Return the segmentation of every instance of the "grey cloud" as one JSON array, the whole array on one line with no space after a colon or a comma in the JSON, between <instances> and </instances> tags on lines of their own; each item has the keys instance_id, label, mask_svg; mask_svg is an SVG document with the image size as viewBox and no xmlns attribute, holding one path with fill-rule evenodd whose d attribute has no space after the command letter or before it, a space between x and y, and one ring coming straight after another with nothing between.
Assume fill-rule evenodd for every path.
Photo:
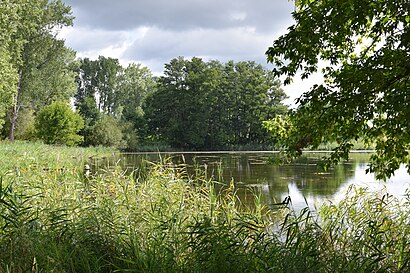
<instances>
[{"instance_id":1,"label":"grey cloud","mask_svg":"<svg viewBox=\"0 0 410 273\"><path fill-rule=\"evenodd\" d=\"M62 0L68 5L72 6L75 18L73 31L63 35L68 45L78 52L78 56L94 56L103 55L118 58L122 63L139 62L147 66L155 73L161 73L165 63L178 56L184 56L188 58L195 56L200 57L206 60L215 59L222 61L233 60L237 61L246 60L252 60L262 64L266 64L265 51L272 43L275 37L292 23L291 14L294 3L287 0L134 0Z\"/></svg>"},{"instance_id":2,"label":"grey cloud","mask_svg":"<svg viewBox=\"0 0 410 273\"><path fill-rule=\"evenodd\" d=\"M191 57L195 56L202 57L207 60L212 59L216 59L222 61L233 60L237 61L248 60L253 60L259 63L266 63L266 59L264 53L272 39L271 35L262 35L255 32L251 29L241 28L221 30L208 30L202 29L183 32L173 32L154 28L148 30L144 37L135 41L125 52L123 56L126 59L135 59L145 63L167 63L173 58L179 56Z\"/></svg>"},{"instance_id":3,"label":"grey cloud","mask_svg":"<svg viewBox=\"0 0 410 273\"><path fill-rule=\"evenodd\" d=\"M92 30L85 28L73 28L65 31L67 32L62 35L68 45L69 46L77 51L89 51L101 49L112 46L119 46L123 42L126 37L125 33L121 31L112 31L96 30Z\"/></svg>"},{"instance_id":4,"label":"grey cloud","mask_svg":"<svg viewBox=\"0 0 410 273\"><path fill-rule=\"evenodd\" d=\"M173 29L174 31L201 28L219 29L235 27L253 27L260 31L268 31L277 30L278 25L274 22L288 20L289 14L292 10L292 4L285 0L180 0L176 1L162 0L119 0L115 1L109 0L64 0L67 4L73 7L74 15L77 17L75 23L79 26L87 26L93 28L97 28L113 30L126 29L132 29L139 26L146 26L157 27L163 29Z\"/></svg>"}]
</instances>

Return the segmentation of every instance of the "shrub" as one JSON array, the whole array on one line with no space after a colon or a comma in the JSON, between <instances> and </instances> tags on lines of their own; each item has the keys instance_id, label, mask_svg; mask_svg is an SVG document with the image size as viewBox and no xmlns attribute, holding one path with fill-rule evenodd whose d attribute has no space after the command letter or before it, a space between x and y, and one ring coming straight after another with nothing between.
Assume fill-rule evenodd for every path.
<instances>
[{"instance_id":1,"label":"shrub","mask_svg":"<svg viewBox=\"0 0 410 273\"><path fill-rule=\"evenodd\" d=\"M41 109L35 119L35 127L38 137L47 144L64 144L68 146L73 146L82 142L83 141L83 137L77 134L84 126L84 121L80 115L72 110L68 104L64 102L55 102Z\"/></svg>"},{"instance_id":2,"label":"shrub","mask_svg":"<svg viewBox=\"0 0 410 273\"><path fill-rule=\"evenodd\" d=\"M89 145L96 146L114 147L119 148L123 148L126 144L123 138L124 137L119 122L115 118L111 116L105 115L92 127L88 141L87 141Z\"/></svg>"}]
</instances>

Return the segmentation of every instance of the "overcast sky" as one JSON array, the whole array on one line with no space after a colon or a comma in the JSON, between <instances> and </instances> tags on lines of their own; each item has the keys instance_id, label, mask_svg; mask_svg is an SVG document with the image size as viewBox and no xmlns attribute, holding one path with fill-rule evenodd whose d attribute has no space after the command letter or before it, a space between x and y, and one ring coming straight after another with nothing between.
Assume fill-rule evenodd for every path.
<instances>
[{"instance_id":1,"label":"overcast sky","mask_svg":"<svg viewBox=\"0 0 410 273\"><path fill-rule=\"evenodd\" d=\"M286 32L287 27L293 24L291 13L294 8L294 2L285 0L130 0L63 0L67 5L71 6L75 17L74 27L62 30L61 36L66 40L66 44L77 52L77 57L87 57L94 59L101 55L108 57L118 58L122 64L126 65L131 62L144 64L155 74L162 74L165 63L178 56L191 57L201 57L206 61L214 59L224 62L229 60L242 61L252 60L264 65L269 68L272 64L267 64L265 52L275 39ZM299 92L290 93L287 86L286 90L293 100Z\"/></svg>"}]
</instances>

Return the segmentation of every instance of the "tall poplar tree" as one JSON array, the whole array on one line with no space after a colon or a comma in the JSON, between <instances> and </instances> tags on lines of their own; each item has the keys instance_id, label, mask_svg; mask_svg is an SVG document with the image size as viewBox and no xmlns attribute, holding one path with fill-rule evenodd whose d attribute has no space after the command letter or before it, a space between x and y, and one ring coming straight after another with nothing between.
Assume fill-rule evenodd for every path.
<instances>
[{"instance_id":1,"label":"tall poplar tree","mask_svg":"<svg viewBox=\"0 0 410 273\"><path fill-rule=\"evenodd\" d=\"M14 140L15 136L15 132L19 111L23 107L39 108L52 101L58 99L68 99L75 91L75 87L73 84L74 75L71 70L71 66L74 60L74 52L65 47L64 42L56 38L59 29L64 26L68 26L72 24L71 8L65 5L59 0L55 1L39 0L30 1L26 0L4 0L0 4L13 7L12 16L15 27L10 38L13 42L9 47L11 65L17 76L17 80L13 94L9 112L10 124L9 136L10 140Z\"/></svg>"},{"instance_id":2,"label":"tall poplar tree","mask_svg":"<svg viewBox=\"0 0 410 273\"><path fill-rule=\"evenodd\" d=\"M119 133L124 126L124 137L129 142L128 145L134 146L144 134L146 129L142 104L146 97L155 87L155 81L149 69L138 64L131 64L125 68L122 67L117 59L99 56L97 60L91 60L87 58L80 60L80 65L76 81L78 85L76 94L74 96L74 104L81 114L85 121L85 126L81 133L85 139L84 145L98 145L102 144L99 139L109 127ZM105 141L105 143L117 143L124 142L118 137L120 133L108 136L109 132L105 132L107 139L114 139L114 135L120 141ZM95 136L96 130L99 136Z\"/></svg>"}]
</instances>

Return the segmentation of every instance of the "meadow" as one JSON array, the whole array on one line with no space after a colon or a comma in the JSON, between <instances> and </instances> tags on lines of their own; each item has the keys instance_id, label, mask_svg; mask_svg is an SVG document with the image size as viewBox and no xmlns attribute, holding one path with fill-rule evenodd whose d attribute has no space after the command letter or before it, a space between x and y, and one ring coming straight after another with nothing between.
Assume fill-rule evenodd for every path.
<instances>
[{"instance_id":1,"label":"meadow","mask_svg":"<svg viewBox=\"0 0 410 273\"><path fill-rule=\"evenodd\" d=\"M248 207L241 203L236 195L235 180L222 187L215 187L219 182L199 176L188 176L184 166L171 166L167 163L151 164L130 174L116 168L88 176L84 168L90 158L111 156L116 150L93 148L70 148L18 142L16 143L0 143L0 272L170 272L376 272L409 272L410 246L410 197L400 200L390 195L352 187L341 202L336 204L324 203L316 214L306 209L297 214L292 210L291 202L284 202L271 209L264 206L255 194L255 205Z\"/></svg>"}]
</instances>

